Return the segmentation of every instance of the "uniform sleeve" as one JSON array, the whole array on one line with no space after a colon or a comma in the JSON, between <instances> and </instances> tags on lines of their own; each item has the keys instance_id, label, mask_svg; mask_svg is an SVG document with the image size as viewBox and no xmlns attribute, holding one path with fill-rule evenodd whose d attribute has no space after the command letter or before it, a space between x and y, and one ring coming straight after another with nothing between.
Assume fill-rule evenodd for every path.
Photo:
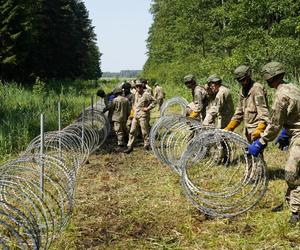
<instances>
[{"instance_id":1,"label":"uniform sleeve","mask_svg":"<svg viewBox=\"0 0 300 250\"><path fill-rule=\"evenodd\" d=\"M212 105L208 111L203 122L203 125L207 126L208 125L213 125L218 114L219 114L220 108L222 104L224 101L224 95L219 92L215 98Z\"/></svg>"},{"instance_id":2,"label":"uniform sleeve","mask_svg":"<svg viewBox=\"0 0 300 250\"><path fill-rule=\"evenodd\" d=\"M104 112L108 111L112 112L115 108L115 102L116 102L114 98L111 102L109 102L104 110L106 110Z\"/></svg>"},{"instance_id":3,"label":"uniform sleeve","mask_svg":"<svg viewBox=\"0 0 300 250\"><path fill-rule=\"evenodd\" d=\"M236 108L235 112L232 118L231 119L231 120L235 120L240 124L242 121L244 116L243 105L243 98L241 94L240 93L239 98Z\"/></svg>"},{"instance_id":4,"label":"uniform sleeve","mask_svg":"<svg viewBox=\"0 0 300 250\"><path fill-rule=\"evenodd\" d=\"M147 108L150 110L154 108L156 105L156 100L152 95L148 94L148 96L149 104Z\"/></svg>"},{"instance_id":5,"label":"uniform sleeve","mask_svg":"<svg viewBox=\"0 0 300 250\"><path fill-rule=\"evenodd\" d=\"M255 101L254 99L257 108L257 112L259 119L259 123L263 123L268 124L269 120L269 113L267 101L266 94L264 90L260 88L259 88L256 93L254 97Z\"/></svg>"},{"instance_id":6,"label":"uniform sleeve","mask_svg":"<svg viewBox=\"0 0 300 250\"><path fill-rule=\"evenodd\" d=\"M287 97L285 97L275 96L275 97L271 112L270 121L260 140L264 143L267 143L274 140L282 127L287 116L287 109L289 101Z\"/></svg>"},{"instance_id":7,"label":"uniform sleeve","mask_svg":"<svg viewBox=\"0 0 300 250\"><path fill-rule=\"evenodd\" d=\"M127 99L126 105L126 109L127 107L126 112L126 118L128 118L130 114L131 110L131 106L129 101Z\"/></svg>"},{"instance_id":8,"label":"uniform sleeve","mask_svg":"<svg viewBox=\"0 0 300 250\"><path fill-rule=\"evenodd\" d=\"M154 98L157 99L158 91L156 86L154 89Z\"/></svg>"},{"instance_id":9,"label":"uniform sleeve","mask_svg":"<svg viewBox=\"0 0 300 250\"><path fill-rule=\"evenodd\" d=\"M203 99L204 97L202 92L198 90L196 91L195 91L194 95L194 99L193 101L195 106L195 110L193 111L197 112L201 112L203 109Z\"/></svg>"}]
</instances>

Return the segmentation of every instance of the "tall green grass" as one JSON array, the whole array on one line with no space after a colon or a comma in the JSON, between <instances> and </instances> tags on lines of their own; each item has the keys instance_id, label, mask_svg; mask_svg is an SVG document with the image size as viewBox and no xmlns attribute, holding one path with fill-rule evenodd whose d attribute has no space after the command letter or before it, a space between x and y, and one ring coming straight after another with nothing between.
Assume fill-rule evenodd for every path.
<instances>
[{"instance_id":1,"label":"tall green grass","mask_svg":"<svg viewBox=\"0 0 300 250\"><path fill-rule=\"evenodd\" d=\"M27 89L15 83L6 83L0 82L0 161L6 160L12 155L24 150L30 141L39 134L40 128L40 114L45 114L45 131L52 131L58 129L58 100L61 99L61 122L63 127L71 123L81 112L84 104L89 107L91 98L91 94L95 94L97 87L90 82L86 82L79 87L75 86L60 87L60 92L46 85L46 84L38 79L32 89Z\"/></svg>"}]
</instances>

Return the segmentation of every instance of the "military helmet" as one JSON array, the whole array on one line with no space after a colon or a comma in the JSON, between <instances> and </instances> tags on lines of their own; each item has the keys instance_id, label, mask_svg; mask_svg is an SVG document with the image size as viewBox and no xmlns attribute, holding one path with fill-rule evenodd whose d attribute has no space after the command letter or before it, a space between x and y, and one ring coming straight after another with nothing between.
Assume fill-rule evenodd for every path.
<instances>
[{"instance_id":1,"label":"military helmet","mask_svg":"<svg viewBox=\"0 0 300 250\"><path fill-rule=\"evenodd\" d=\"M285 72L284 65L278 62L271 62L266 64L262 67L261 74L262 76L266 81L278 75L286 73Z\"/></svg>"},{"instance_id":2,"label":"military helmet","mask_svg":"<svg viewBox=\"0 0 300 250\"><path fill-rule=\"evenodd\" d=\"M194 75L193 74L189 74L185 76L183 80L185 84L186 83L193 81L196 81L196 79Z\"/></svg>"},{"instance_id":3,"label":"military helmet","mask_svg":"<svg viewBox=\"0 0 300 250\"><path fill-rule=\"evenodd\" d=\"M209 76L207 80L208 83L214 83L221 82L222 81L220 77L214 74L214 75Z\"/></svg>"},{"instance_id":4,"label":"military helmet","mask_svg":"<svg viewBox=\"0 0 300 250\"><path fill-rule=\"evenodd\" d=\"M125 89L130 89L131 88L131 84L129 82L125 82L122 84L122 88Z\"/></svg>"},{"instance_id":5,"label":"military helmet","mask_svg":"<svg viewBox=\"0 0 300 250\"><path fill-rule=\"evenodd\" d=\"M105 93L103 89L99 89L96 94L98 96L102 98L106 97L105 96Z\"/></svg>"},{"instance_id":6,"label":"military helmet","mask_svg":"<svg viewBox=\"0 0 300 250\"><path fill-rule=\"evenodd\" d=\"M143 84L140 80L137 80L135 84L135 87L140 86L144 85Z\"/></svg>"},{"instance_id":7,"label":"military helmet","mask_svg":"<svg viewBox=\"0 0 300 250\"><path fill-rule=\"evenodd\" d=\"M250 67L245 65L240 65L242 66L237 67L234 72L235 77L238 81L242 80L247 77L250 77L251 75L251 71Z\"/></svg>"},{"instance_id":8,"label":"military helmet","mask_svg":"<svg viewBox=\"0 0 300 250\"><path fill-rule=\"evenodd\" d=\"M121 87L117 87L113 90L113 94L119 94L123 92L123 91Z\"/></svg>"},{"instance_id":9,"label":"military helmet","mask_svg":"<svg viewBox=\"0 0 300 250\"><path fill-rule=\"evenodd\" d=\"M147 80L144 78L140 78L139 81L143 84L147 84Z\"/></svg>"}]
</instances>

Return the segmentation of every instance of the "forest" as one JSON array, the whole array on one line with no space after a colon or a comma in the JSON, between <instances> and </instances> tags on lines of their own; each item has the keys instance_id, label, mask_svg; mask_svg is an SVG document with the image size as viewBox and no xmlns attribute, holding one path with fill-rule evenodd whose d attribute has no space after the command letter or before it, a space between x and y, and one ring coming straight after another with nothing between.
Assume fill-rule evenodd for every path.
<instances>
[{"instance_id":1,"label":"forest","mask_svg":"<svg viewBox=\"0 0 300 250\"><path fill-rule=\"evenodd\" d=\"M273 59L284 63L291 78L299 79L300 69L300 0L294 0L200 0L152 0L151 11L154 21L150 29L147 41L148 59L145 65L143 74L147 77L157 79L161 82L172 83L180 82L185 74L194 73L200 78L205 78L212 73L217 73L224 77L229 77L234 69L241 64L249 64L257 74L263 65Z\"/></svg>"},{"instance_id":2,"label":"forest","mask_svg":"<svg viewBox=\"0 0 300 250\"><path fill-rule=\"evenodd\" d=\"M36 78L38 77L44 80L87 79L96 79L101 76L100 61L101 54L96 44L96 37L93 27L89 18L87 9L82 1L77 0L0 0L0 76L0 80L5 81L16 81L23 84L29 83L34 83Z\"/></svg>"}]
</instances>

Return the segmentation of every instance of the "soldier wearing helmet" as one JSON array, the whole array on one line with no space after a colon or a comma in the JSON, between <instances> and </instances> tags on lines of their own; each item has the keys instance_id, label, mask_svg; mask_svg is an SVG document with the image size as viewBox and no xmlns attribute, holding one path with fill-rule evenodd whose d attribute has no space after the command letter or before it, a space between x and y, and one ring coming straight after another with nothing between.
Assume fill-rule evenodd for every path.
<instances>
[{"instance_id":1,"label":"soldier wearing helmet","mask_svg":"<svg viewBox=\"0 0 300 250\"><path fill-rule=\"evenodd\" d=\"M202 122L206 114L207 101L208 95L207 91L201 86L197 85L195 76L192 74L190 74L185 76L183 80L185 85L190 89L191 89L193 98L193 102L189 104L190 109L187 109L187 115L189 118L196 119Z\"/></svg>"},{"instance_id":2,"label":"soldier wearing helmet","mask_svg":"<svg viewBox=\"0 0 300 250\"><path fill-rule=\"evenodd\" d=\"M154 98L156 99L158 106L158 111L160 111L162 105L165 97L165 93L162 88L158 83L155 83L154 94Z\"/></svg>"},{"instance_id":3,"label":"soldier wearing helmet","mask_svg":"<svg viewBox=\"0 0 300 250\"><path fill-rule=\"evenodd\" d=\"M233 114L234 110L233 100L231 94L230 90L222 84L222 81L220 77L216 75L212 75L208 77L207 82L208 85L212 91L216 96L211 105L211 106L207 112L206 116L203 122L204 127L205 126L212 125L217 127L218 128L224 128L228 123Z\"/></svg>"},{"instance_id":4,"label":"soldier wearing helmet","mask_svg":"<svg viewBox=\"0 0 300 250\"><path fill-rule=\"evenodd\" d=\"M239 97L237 106L234 114L230 122L225 129L227 131L233 131L243 120L244 126L244 132L248 142L252 142L260 137L267 125L269 116L266 91L263 86L259 83L252 80L251 75L251 71L249 66L241 65L235 69L234 73L236 80L240 83L241 89L239 93Z\"/></svg>"},{"instance_id":5,"label":"soldier wearing helmet","mask_svg":"<svg viewBox=\"0 0 300 250\"><path fill-rule=\"evenodd\" d=\"M266 92L263 86L259 83L252 80L251 75L251 71L250 67L245 65L241 65L235 69L234 73L236 80L240 83L241 87L239 94L238 102L236 107L235 112L229 123L224 130L228 131L232 131L243 122L244 126L244 134L248 142L251 143L260 137L267 125L268 121L269 113L268 108L267 97ZM249 164L248 175L246 181L250 183L255 181L256 171L259 166L253 165L251 159L249 159Z\"/></svg>"},{"instance_id":6,"label":"soldier wearing helmet","mask_svg":"<svg viewBox=\"0 0 300 250\"><path fill-rule=\"evenodd\" d=\"M284 81L285 70L282 64L278 62L270 62L263 66L261 73L263 77L267 82L270 87L276 89L273 99L272 111L269 123L262 135L261 138L253 142L248 148L249 153L254 156L256 156L266 147L268 143L272 141L276 138L276 142L279 143L279 147L282 148L289 144L289 155L285 167L285 177L288 187L286 195L286 199L289 203L291 212L292 212L289 222L294 225L299 221L300 205L300 89L295 85ZM279 137L277 136L280 131Z\"/></svg>"}]
</instances>

